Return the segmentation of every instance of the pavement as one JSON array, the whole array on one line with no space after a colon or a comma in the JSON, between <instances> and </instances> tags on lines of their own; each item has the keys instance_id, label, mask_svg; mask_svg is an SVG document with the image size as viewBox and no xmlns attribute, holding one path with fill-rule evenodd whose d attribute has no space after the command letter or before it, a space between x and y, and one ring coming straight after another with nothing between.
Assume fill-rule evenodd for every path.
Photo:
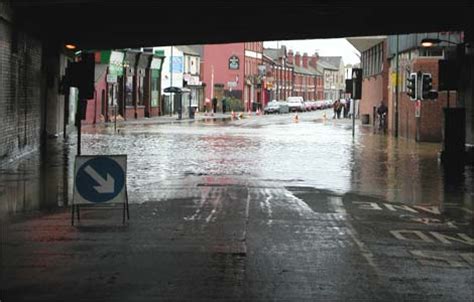
<instances>
[{"instance_id":1,"label":"pavement","mask_svg":"<svg viewBox=\"0 0 474 302\"><path fill-rule=\"evenodd\" d=\"M117 121L117 126L122 127L128 125L137 125L160 124L168 124L191 123L199 121L214 119L215 120L230 120L232 117L230 113L222 114L224 113L218 113L214 114L208 113L196 113L194 120L184 115L180 120L176 114L171 116L167 115L148 118L125 120ZM87 124L83 124L83 130L91 127L113 127L115 122L108 122L106 123L101 123L93 125Z\"/></svg>"}]
</instances>

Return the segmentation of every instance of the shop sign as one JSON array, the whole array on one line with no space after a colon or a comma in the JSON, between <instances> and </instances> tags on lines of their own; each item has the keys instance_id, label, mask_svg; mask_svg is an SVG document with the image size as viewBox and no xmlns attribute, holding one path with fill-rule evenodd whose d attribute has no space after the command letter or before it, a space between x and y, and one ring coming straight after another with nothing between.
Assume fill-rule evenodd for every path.
<instances>
[{"instance_id":1,"label":"shop sign","mask_svg":"<svg viewBox=\"0 0 474 302\"><path fill-rule=\"evenodd\" d=\"M240 62L239 58L235 55L234 55L229 58L229 60L228 65L229 69L234 70L238 70L240 66Z\"/></svg>"},{"instance_id":2,"label":"shop sign","mask_svg":"<svg viewBox=\"0 0 474 302\"><path fill-rule=\"evenodd\" d=\"M107 74L107 83L114 84L112 83L117 83L117 75L115 74L109 74L111 73Z\"/></svg>"},{"instance_id":3,"label":"shop sign","mask_svg":"<svg viewBox=\"0 0 474 302\"><path fill-rule=\"evenodd\" d=\"M172 63L170 68L170 72L173 73L182 73L183 71L183 57L181 56L177 56L179 57L174 56L173 58L172 56Z\"/></svg>"},{"instance_id":4,"label":"shop sign","mask_svg":"<svg viewBox=\"0 0 474 302\"><path fill-rule=\"evenodd\" d=\"M123 74L123 67L124 53L115 51L111 51L110 55L109 66L109 74L117 76L122 76Z\"/></svg>"}]
</instances>

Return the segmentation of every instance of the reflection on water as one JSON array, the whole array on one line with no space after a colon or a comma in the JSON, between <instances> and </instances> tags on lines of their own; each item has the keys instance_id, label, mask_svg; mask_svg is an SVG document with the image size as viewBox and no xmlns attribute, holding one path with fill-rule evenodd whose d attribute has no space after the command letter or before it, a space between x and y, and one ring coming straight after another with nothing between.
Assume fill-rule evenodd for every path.
<instances>
[{"instance_id":1,"label":"reflection on water","mask_svg":"<svg viewBox=\"0 0 474 302\"><path fill-rule=\"evenodd\" d=\"M408 203L440 205L444 203L459 203L471 208L473 189L472 185L473 177L472 167L466 169L460 178L444 174L437 160L438 144L423 144L373 134L369 128L359 128L357 137L353 141L349 124L329 120L325 122L317 121L294 123L288 121L276 123L265 122L245 125L224 124L213 121L205 123L166 125L132 125L119 128L118 133L113 134L113 128L87 129L83 135L83 154L128 154L128 183L130 202L137 203L201 195L199 184L211 180L219 184L219 179L226 179L226 184L248 186L290 186L299 185L312 186L341 193L350 192L380 197L388 201ZM75 153L75 138L73 134L66 143L51 140L44 155L34 154L15 164L1 169L0 184L0 211L5 214L60 206L70 201L72 189L72 170Z\"/></svg>"}]
</instances>

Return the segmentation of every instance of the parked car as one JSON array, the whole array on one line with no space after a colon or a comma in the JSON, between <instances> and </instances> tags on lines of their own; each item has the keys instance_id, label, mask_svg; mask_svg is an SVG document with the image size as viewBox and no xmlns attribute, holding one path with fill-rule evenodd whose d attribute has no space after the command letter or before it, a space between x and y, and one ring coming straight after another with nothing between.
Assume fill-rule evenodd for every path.
<instances>
[{"instance_id":1,"label":"parked car","mask_svg":"<svg viewBox=\"0 0 474 302\"><path fill-rule=\"evenodd\" d=\"M325 104L325 108L329 108L333 106L334 102L333 100L329 99L328 100L324 100Z\"/></svg>"},{"instance_id":2,"label":"parked car","mask_svg":"<svg viewBox=\"0 0 474 302\"><path fill-rule=\"evenodd\" d=\"M264 109L264 114L278 113L278 114L282 113L286 113L289 112L288 104L287 104L284 102L279 102L275 100L273 100L267 104Z\"/></svg>"},{"instance_id":3,"label":"parked car","mask_svg":"<svg viewBox=\"0 0 474 302\"><path fill-rule=\"evenodd\" d=\"M326 101L320 100L319 100L315 102L316 109L319 110L327 108L327 106L325 102Z\"/></svg>"},{"instance_id":4,"label":"parked car","mask_svg":"<svg viewBox=\"0 0 474 302\"><path fill-rule=\"evenodd\" d=\"M289 106L287 102L285 101L278 101L278 102L280 106L279 114L280 113L289 113Z\"/></svg>"},{"instance_id":5,"label":"parked car","mask_svg":"<svg viewBox=\"0 0 474 302\"><path fill-rule=\"evenodd\" d=\"M292 112L298 111L299 112L304 112L305 110L305 106L304 101L302 97L288 97L287 100L289 108L289 111Z\"/></svg>"},{"instance_id":6,"label":"parked car","mask_svg":"<svg viewBox=\"0 0 474 302\"><path fill-rule=\"evenodd\" d=\"M305 111L311 111L312 109L312 103L309 101L305 101L307 102L304 102Z\"/></svg>"}]
</instances>

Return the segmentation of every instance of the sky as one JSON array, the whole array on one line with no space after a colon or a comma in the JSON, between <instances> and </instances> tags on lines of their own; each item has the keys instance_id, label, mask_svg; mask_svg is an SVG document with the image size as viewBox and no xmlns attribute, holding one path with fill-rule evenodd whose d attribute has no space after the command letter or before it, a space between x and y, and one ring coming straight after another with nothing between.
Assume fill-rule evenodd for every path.
<instances>
[{"instance_id":1,"label":"sky","mask_svg":"<svg viewBox=\"0 0 474 302\"><path fill-rule=\"evenodd\" d=\"M295 54L297 50L302 54L305 52L311 55L318 51L320 56L342 56L345 65L348 64L355 64L360 62L358 55L361 54L345 39L340 38L336 39L320 39L298 40L272 41L264 42L264 47L269 48L277 48L277 42L279 46L285 45L288 51L290 48Z\"/></svg>"}]
</instances>

